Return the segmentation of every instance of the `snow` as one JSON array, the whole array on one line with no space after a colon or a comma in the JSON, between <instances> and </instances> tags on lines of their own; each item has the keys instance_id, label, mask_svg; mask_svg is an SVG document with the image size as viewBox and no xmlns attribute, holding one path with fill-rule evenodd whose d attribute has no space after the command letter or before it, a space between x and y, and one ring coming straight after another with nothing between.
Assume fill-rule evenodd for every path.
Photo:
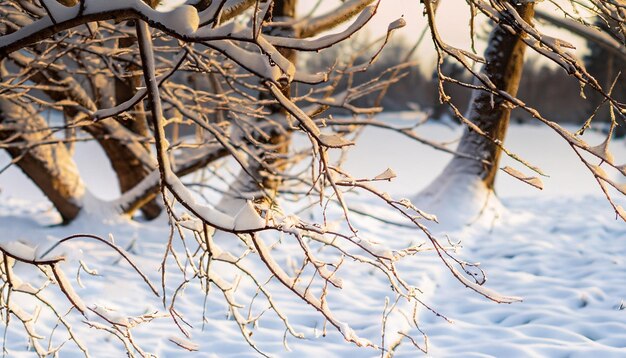
<instances>
[{"instance_id":1,"label":"snow","mask_svg":"<svg viewBox=\"0 0 626 358\"><path fill-rule=\"evenodd\" d=\"M173 336L168 339L171 341L182 348L183 348L189 351L197 351L198 349L198 345L192 342Z\"/></svg>"},{"instance_id":2,"label":"snow","mask_svg":"<svg viewBox=\"0 0 626 358\"><path fill-rule=\"evenodd\" d=\"M209 223L213 226L224 230L247 231L258 230L265 227L265 222L260 216L250 201L244 202L234 217L215 208L204 205L198 204L190 191L184 185L177 176L170 173L166 178L168 186L176 195L180 202L184 204L204 221Z\"/></svg>"},{"instance_id":3,"label":"snow","mask_svg":"<svg viewBox=\"0 0 626 358\"><path fill-rule=\"evenodd\" d=\"M188 35L192 34L197 31L199 26L200 20L196 8L192 6L188 5L181 5L165 15L163 16L166 18L171 19L168 26L176 32L184 35Z\"/></svg>"},{"instance_id":4,"label":"snow","mask_svg":"<svg viewBox=\"0 0 626 358\"><path fill-rule=\"evenodd\" d=\"M237 214L234 219L234 229L242 231L250 228L255 229L265 227L265 220L259 215L251 201L246 201L245 203Z\"/></svg>"},{"instance_id":5,"label":"snow","mask_svg":"<svg viewBox=\"0 0 626 358\"><path fill-rule=\"evenodd\" d=\"M72 304L83 314L85 314L87 310L87 307L84 303L81 298L76 292L73 288L71 283L60 266L61 265L57 264L52 269L57 282L59 286L63 292L67 297Z\"/></svg>"},{"instance_id":6,"label":"snow","mask_svg":"<svg viewBox=\"0 0 626 358\"><path fill-rule=\"evenodd\" d=\"M464 226L444 227L451 242L462 242L456 257L478 263L487 276L486 288L524 301L498 305L467 288L452 275L432 251L399 259L397 268L422 291L419 298L454 322L450 322L422 307L418 309L419 327L428 334L431 357L487 357L520 356L623 357L626 346L626 225L618 220L590 175L554 132L544 127L513 124L506 144L510 149L542 167L551 177L542 178L545 188L542 192L500 171L492 209L499 215ZM148 351L163 357L181 356L224 357L257 356L243 338L219 291L214 287L205 300L204 291L193 280L177 298L177 310L189 324L190 337L185 339L162 304L161 298L154 295L136 273L105 245L87 240L73 240L57 248L54 254L69 257L59 268L65 290L96 327L109 326L90 309L123 326L133 317L158 312L158 318L133 328L133 340ZM381 317L389 291L389 282L369 268L348 261L336 277L342 280L343 294L333 288L328 302L344 335L329 325L324 335L324 319L313 307L306 305L274 279L269 282L273 303L280 307L283 317L266 311L256 327L247 327L260 350L276 357L370 357L380 355L380 351L344 342L348 337L363 345L380 345ZM169 234L166 216L147 223L118 220L98 220L98 213L82 217L68 226L50 226L58 217L15 167L0 176L0 228L3 248L12 241L20 254L30 257L67 235L81 233L115 237L116 244L124 248L152 282L160 282L160 267ZM372 184L396 197L415 195L442 171L449 156L381 130L367 130L359 139L346 165L355 178L383 175L381 181ZM353 214L351 219L361 235L394 248L421 243L423 236L411 229L386 224L366 216ZM77 310L64 317L74 326L74 332L95 357L124 357L123 344L103 330L88 327ZM95 197L111 199L119 193L114 181L100 181L97 176L108 177L110 169L95 165L89 153L97 147L85 143L79 147L78 167L86 174L86 184ZM296 239L285 236L279 243L275 233L264 233L260 249L266 254L270 251L287 280L294 276L289 264L300 247ZM210 244L217 257L231 262L251 246L228 236L215 235ZM7 332L7 348L11 357L31 357L23 327L13 319ZM250 202L239 200L240 205L227 213L229 225L255 227L263 222ZM44 281L37 270L17 262L13 270L25 291L34 292ZM456 200L440 206L441 231L450 212L466 210L476 192L459 190ZM460 135L460 129L430 123L418 129L423 136L449 142ZM246 306L258 292L248 279L242 278L238 288L229 297ZM405 318L396 313L388 318L386 344L392 343L407 326ZM48 338L58 319L44 308L37 316L36 332ZM351 197L354 205L386 218L392 214L377 201L364 197ZM45 297L66 312L72 305L56 285L43 289ZM166 263L168 298L183 278L172 259ZM248 271L261 272L262 279L269 279L265 264L251 255L240 261ZM24 294L14 294L24 317L35 316L34 302ZM218 262L210 270L224 279L215 281L225 285L233 279L234 272ZM415 357L421 354L405 338L395 357ZM417 118L413 113L380 115L384 120L403 124ZM67 341L60 352L62 357L82 357L79 346ZM74 277L82 260L100 276L81 275L82 288ZM626 158L626 145L619 141L611 143L611 151L617 160ZM307 338L301 340L285 334L284 318ZM68 337L60 326L53 335L52 347L56 347ZM286 231L300 222L293 216L283 217L282 226ZM588 143L603 143L602 135L590 131L586 136ZM200 231L204 228L191 218L182 227ZM262 304L252 309L252 315L260 314L266 307ZM421 344L418 332L408 332ZM0 165L9 159L2 153ZM174 241L175 249L181 250L180 242ZM206 322L201 313L206 306ZM507 160L501 166L516 164ZM368 242L370 250L379 249Z\"/></svg>"},{"instance_id":7,"label":"snow","mask_svg":"<svg viewBox=\"0 0 626 358\"><path fill-rule=\"evenodd\" d=\"M34 260L36 257L36 247L19 241L9 241L0 243L0 249L9 252L14 256L20 259L27 260ZM12 238L7 238L10 240Z\"/></svg>"},{"instance_id":8,"label":"snow","mask_svg":"<svg viewBox=\"0 0 626 358\"><path fill-rule=\"evenodd\" d=\"M453 300L443 301L436 307L454 319L455 325L444 324L436 319L427 318L423 325L429 330L433 356L494 356L589 356L614 357L623 356L626 345L626 312L620 307L626 293L624 287L626 246L623 241L626 236L626 227L607 214L607 205L599 197L543 199L530 198L505 201L510 212L489 233L485 227L466 234L464 256L481 261L484 269L488 272L490 285L504 292L524 296L524 302L511 305L494 305L470 294L457 283L448 279L441 284L451 297L463 297L463 304ZM464 337L461 341L453 341L453 337Z\"/></svg>"},{"instance_id":9,"label":"snow","mask_svg":"<svg viewBox=\"0 0 626 358\"><path fill-rule=\"evenodd\" d=\"M450 171L448 166L430 185L412 199L414 205L430 214L435 215L439 223L436 227L441 229L454 228L460 225L467 225L479 220L485 222L492 221L501 215L502 208L498 198L494 196L492 192L488 191L481 179L474 175ZM460 208L454 211L449 208Z\"/></svg>"}]
</instances>

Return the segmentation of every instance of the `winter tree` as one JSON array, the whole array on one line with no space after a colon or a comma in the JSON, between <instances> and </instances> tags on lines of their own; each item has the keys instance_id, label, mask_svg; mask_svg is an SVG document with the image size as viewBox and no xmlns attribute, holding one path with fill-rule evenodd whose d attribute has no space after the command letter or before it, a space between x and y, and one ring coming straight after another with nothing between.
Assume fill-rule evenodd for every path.
<instances>
[{"instance_id":1,"label":"winter tree","mask_svg":"<svg viewBox=\"0 0 626 358\"><path fill-rule=\"evenodd\" d=\"M416 313L418 305L434 311L422 298L423 292L401 269L401 262L430 254L438 258L451 274L470 290L498 303L515 303L519 298L500 295L484 287L485 277L479 266L454 257L455 243L432 233L428 226L439 219L427 211L464 196L490 195L503 153L517 160L523 169L543 175L543 171L507 150L503 144L512 108L519 107L559 134L592 173L619 216L626 219L623 209L611 200L611 190L626 191L605 173L603 166L625 173L609 152L610 136L598 146L591 146L516 97L527 47L562 67L585 87L600 94L613 113L610 133L624 114L624 106L568 52L570 43L548 36L534 25L536 2L468 0L466 9L475 18L481 14L494 25L484 57L446 44L437 29L435 0L422 3L440 66L447 56L457 61L473 75L474 83L457 83L474 91L468 115L461 114L442 82L453 81L438 70L440 98L467 128L457 149L420 137L412 128L398 128L375 119L384 93L414 64L403 59L368 82L358 83L354 74L369 70L395 31L405 26L402 18L390 24L385 37L372 43L369 55L338 59L333 67L312 74L297 61L299 53L319 51L342 43L362 29L388 1L348 0L323 13L297 17L295 0L257 1L245 0L191 1L165 12L152 0L4 0L0 2L0 143L12 160L50 200L64 225L86 217L102 220L152 220L160 215L168 218L171 233L160 242L163 258L156 275L112 239L80 232L59 240L31 243L9 238L0 242L4 325L20 324L34 352L40 356L63 354L67 340L86 355L92 347L74 329L80 323L112 335L130 356L150 356L152 347L140 345L133 334L158 319L172 320L180 332L170 340L183 349L196 351L181 301L187 288L201 291L206 301L215 290L246 343L263 355L263 347L252 335L264 314L277 316L284 328L284 341L303 338L273 296L286 291L325 321L323 331L334 329L349 343L377 350L382 355L390 355L402 341L426 352ZM455 156L439 179L417 197L418 206L377 189L375 182L392 180L396 174L389 168L373 178L354 177L342 167L343 157L364 125L392 130ZM60 254L62 249L86 240L105 246L135 273L144 290L153 294L159 309L141 314L122 315L82 298L68 274L95 274L82 259ZM393 302L384 303L380 343L359 336L351 324L336 316L334 296L341 296L345 285L341 272L366 269L386 279ZM117 177L121 196L105 202L92 196L73 160L77 142L95 141L104 151ZM403 247L362 236L352 219L356 215L414 230L421 240ZM397 216L397 222L353 206L351 197L354 191L376 198ZM619 1L590 0L587 10L609 18L624 28L624 5ZM407 324L392 339L386 336L387 316L400 309ZM43 333L35 322L39 314L54 317L65 338L53 339L56 326ZM577 29L622 54L624 46L604 37L606 29L592 30ZM540 180L507 166L503 171L534 186L541 187ZM374 93L379 97L374 106L358 106L357 99ZM353 118L336 118L326 113L329 108L339 108L353 114ZM282 246L294 248L289 262L275 258ZM20 277L27 268L41 273L33 283ZM65 306L49 303L53 289L65 298ZM222 194L219 200L202 196L205 188ZM217 177L222 186L214 188L205 176ZM263 270L249 270L251 262L261 263ZM248 293L237 293L240 284L252 288ZM206 322L206 312L194 312Z\"/></svg>"},{"instance_id":2,"label":"winter tree","mask_svg":"<svg viewBox=\"0 0 626 358\"><path fill-rule=\"evenodd\" d=\"M482 13L494 23L483 58L469 50L455 48L445 43L437 31L435 6L426 1L425 6L432 37L439 59L440 100L448 104L459 120L466 125L466 130L456 150L457 154L436 180L416 196L416 205L437 214L442 209L438 206L452 201L467 202L466 197L476 195L483 199L470 201L477 204L463 211L448 214L470 220L483 211L492 194L502 152L518 162L525 169L539 176L545 176L543 170L506 149L503 145L509 122L511 110L517 108L524 110L533 118L553 129L575 152L597 181L619 217L626 219L623 209L611 199L611 188L623 194L623 188L600 167L604 165L624 175L623 167L617 165L610 151L611 137L616 128L624 125L624 104L612 95L611 87L593 77L578 58L568 50L576 48L567 41L549 36L535 26L535 10L541 6L535 1L497 1L489 4L481 1L469 1L468 8L472 15L472 30L478 13ZM592 145L585 142L581 136L591 123L593 115L578 132L572 133L550 119L546 118L529 104L516 97L522 74L526 48L530 49L559 66L578 80L582 89L600 97L611 113L609 135L603 143ZM624 46L619 36L623 39L624 5L621 1L591 1L589 6L579 5L575 2L563 1L572 8L569 12L564 6L557 9L566 17L579 19L579 22L560 18L541 9L537 11L538 17L583 37L619 56L623 56ZM468 113L461 113L454 101L446 92L443 85L447 81L472 89L473 93ZM473 75L474 83L465 83L446 76L441 70L444 58L452 58L465 67ZM543 185L540 178L506 166L503 171L512 176L540 189ZM581 13L592 13L614 25L596 29L581 18ZM601 162L598 166L584 154L590 154ZM481 70L475 70L474 63L483 63Z\"/></svg>"}]
</instances>

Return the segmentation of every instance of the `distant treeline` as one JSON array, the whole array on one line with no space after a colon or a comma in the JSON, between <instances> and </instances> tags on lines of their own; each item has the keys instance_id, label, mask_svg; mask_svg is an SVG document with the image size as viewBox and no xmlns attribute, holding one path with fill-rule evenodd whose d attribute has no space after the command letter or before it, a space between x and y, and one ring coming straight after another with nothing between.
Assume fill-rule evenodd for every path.
<instances>
[{"instance_id":1,"label":"distant treeline","mask_svg":"<svg viewBox=\"0 0 626 358\"><path fill-rule=\"evenodd\" d=\"M602 97L594 93L591 89L581 88L576 79L567 75L563 69L544 63L538 63L536 57L531 56L525 65L524 74L520 85L519 98L542 113L544 117L559 123L584 123L602 101ZM404 77L390 88L382 103L386 111L398 111L419 109L431 112L435 119L451 113L447 107L440 104L436 74L431 70L423 70L434 67L434 59L429 58L422 63L404 70ZM396 64L405 57L409 46L396 43L388 47L369 71L354 74L355 83L368 81ZM606 54L598 53L599 49L593 48L591 53L584 58L590 72L607 88L621 70L626 76L626 65L613 62L613 69L608 72ZM357 46L353 49L345 47L329 50L304 59L310 69L322 69L334 65L330 60L336 58L334 52L340 51L349 56L351 51L358 51ZM465 111L470 100L471 91L458 85L447 83L445 87L446 93L452 97L456 106ZM445 61L441 68L446 75L463 82L471 82L471 75L460 65L451 61ZM620 100L624 100L626 95L623 84L626 80L619 80L613 95ZM526 121L532 118L523 110L515 110L511 118L516 121ZM593 121L600 122L609 122L609 110L600 110ZM372 94L356 103L365 106L372 106L378 94ZM369 61L369 56L360 56L355 63L357 64Z\"/></svg>"}]
</instances>

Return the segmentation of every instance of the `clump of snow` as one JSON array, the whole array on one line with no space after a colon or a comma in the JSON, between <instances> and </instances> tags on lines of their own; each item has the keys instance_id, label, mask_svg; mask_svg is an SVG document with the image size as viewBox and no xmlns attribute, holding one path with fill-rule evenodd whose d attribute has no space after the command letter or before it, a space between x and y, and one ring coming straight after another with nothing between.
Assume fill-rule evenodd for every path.
<instances>
[{"instance_id":1,"label":"clump of snow","mask_svg":"<svg viewBox=\"0 0 626 358\"><path fill-rule=\"evenodd\" d=\"M198 351L200 346L188 340L180 338L175 336L172 336L168 338L171 342L184 349L190 351Z\"/></svg>"},{"instance_id":2,"label":"clump of snow","mask_svg":"<svg viewBox=\"0 0 626 358\"><path fill-rule=\"evenodd\" d=\"M200 21L197 10L195 7L188 5L182 5L175 8L171 11L163 14L160 19L164 25L170 28L176 32L183 35L190 35L197 31L199 26Z\"/></svg>"},{"instance_id":3,"label":"clump of snow","mask_svg":"<svg viewBox=\"0 0 626 358\"><path fill-rule=\"evenodd\" d=\"M96 306L92 309L94 313L104 318L106 321L118 326L129 327L130 325L128 318L115 312L111 309L102 306L94 305Z\"/></svg>"},{"instance_id":4,"label":"clump of snow","mask_svg":"<svg viewBox=\"0 0 626 358\"><path fill-rule=\"evenodd\" d=\"M189 208L205 222L214 227L226 230L237 230L242 231L257 230L264 227L265 223L256 212L251 202L246 202L234 217L220 210L207 206L198 204L192 194L184 185L179 178L171 173L166 176L168 186L171 190L184 205Z\"/></svg>"},{"instance_id":5,"label":"clump of snow","mask_svg":"<svg viewBox=\"0 0 626 358\"><path fill-rule=\"evenodd\" d=\"M204 230L204 224L201 220L194 218L186 218L178 223L185 228L192 231L199 232L203 232Z\"/></svg>"},{"instance_id":6,"label":"clump of snow","mask_svg":"<svg viewBox=\"0 0 626 358\"><path fill-rule=\"evenodd\" d=\"M0 248L5 251L18 258L33 261L37 256L37 246L20 241L15 240L0 242Z\"/></svg>"},{"instance_id":7,"label":"clump of snow","mask_svg":"<svg viewBox=\"0 0 626 358\"><path fill-rule=\"evenodd\" d=\"M259 228L265 226L265 221L259 214L251 201L247 201L240 210L235 217L234 222L234 230L246 230L250 228Z\"/></svg>"}]
</instances>

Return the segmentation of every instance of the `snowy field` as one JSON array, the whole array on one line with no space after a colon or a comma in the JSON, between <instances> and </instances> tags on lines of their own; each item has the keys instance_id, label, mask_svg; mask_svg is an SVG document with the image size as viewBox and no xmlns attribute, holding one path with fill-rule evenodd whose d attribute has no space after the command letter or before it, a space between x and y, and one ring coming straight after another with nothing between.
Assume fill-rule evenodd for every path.
<instances>
[{"instance_id":1,"label":"snowy field","mask_svg":"<svg viewBox=\"0 0 626 358\"><path fill-rule=\"evenodd\" d=\"M626 224L617 220L590 174L553 132L534 125L512 125L506 145L513 151L542 168L551 177L544 179L545 191L539 191L501 173L496 190L502 205L497 220L479 220L471 226L446 229L450 240L463 245L456 255L471 262L479 261L488 276L487 287L503 294L522 297L524 302L498 305L461 286L432 254L405 259L401 267L407 279L421 287L424 301L448 320L422 308L418 313L420 327L428 336L429 355L436 357L626 357ZM0 242L16 240L37 241L44 250L58 239L78 232L113 237L119 246L128 248L133 258L153 282L160 283L159 269L170 230L164 217L146 224L85 214L68 227L48 227L57 217L33 186L14 167L0 176ZM205 298L198 285L190 284L176 304L190 326L185 326L199 351L190 354L173 343L183 337L171 318L159 317L134 329L134 340L143 348L162 357L258 357L242 337L236 324L229 316L222 296L215 289ZM88 307L100 307L115 318L164 311L160 300L117 255L100 243L84 240L62 246L54 252L67 254L66 272L75 272L81 259L100 276L81 275L82 288L72 276L71 283ZM383 130L366 130L345 166L356 176L374 176L389 166L399 174L397 180L379 186L398 197L413 195L430 182L450 157ZM277 305L281 306L295 329L308 337L302 340L287 336L279 318L267 312L252 336L261 351L276 357L379 357L381 352L348 345L331 327L324 335L323 318L287 291L270 282ZM381 317L389 291L387 281L358 264L342 271L345 295L333 290L330 303L341 319L350 323L359 335L381 344ZM105 158L88 143L77 147L77 162L92 194L104 200L116 197L117 189ZM122 345L107 334L81 323L85 319L74 313L66 317L93 357L124 357ZM424 240L420 232L357 216L353 218L363 234L399 246ZM9 357L31 357L23 329L16 320L10 322L6 340ZM419 131L425 137L453 141L461 132L441 124L428 124ZM386 345L398 338L397 331L405 329L404 317L395 313L387 321ZM298 243L284 243L276 248L275 256L287 266ZM36 328L47 337L57 323L55 317L41 313ZM385 214L382 204L364 197L354 199L361 208ZM404 339L395 356L414 357L422 354ZM386 114L382 118L400 125L415 118L414 113ZM63 296L53 286L45 291L51 301L68 310ZM244 283L238 289L238 299L246 305L256 292ZM14 272L22 278L43 281L31 268L17 266ZM83 356L76 344L67 342L60 357ZM616 142L613 148L614 156L626 160L626 143ZM236 240L222 236L216 238L225 247L238 250ZM67 335L58 327L52 337L52 346L62 343ZM184 279L172 269L175 263L168 261L169 283ZM592 144L602 142L601 135L591 132L584 136ZM249 269L264 270L261 262L248 260ZM408 332L422 345L420 332ZM0 156L0 165L7 162L6 156Z\"/></svg>"}]
</instances>

